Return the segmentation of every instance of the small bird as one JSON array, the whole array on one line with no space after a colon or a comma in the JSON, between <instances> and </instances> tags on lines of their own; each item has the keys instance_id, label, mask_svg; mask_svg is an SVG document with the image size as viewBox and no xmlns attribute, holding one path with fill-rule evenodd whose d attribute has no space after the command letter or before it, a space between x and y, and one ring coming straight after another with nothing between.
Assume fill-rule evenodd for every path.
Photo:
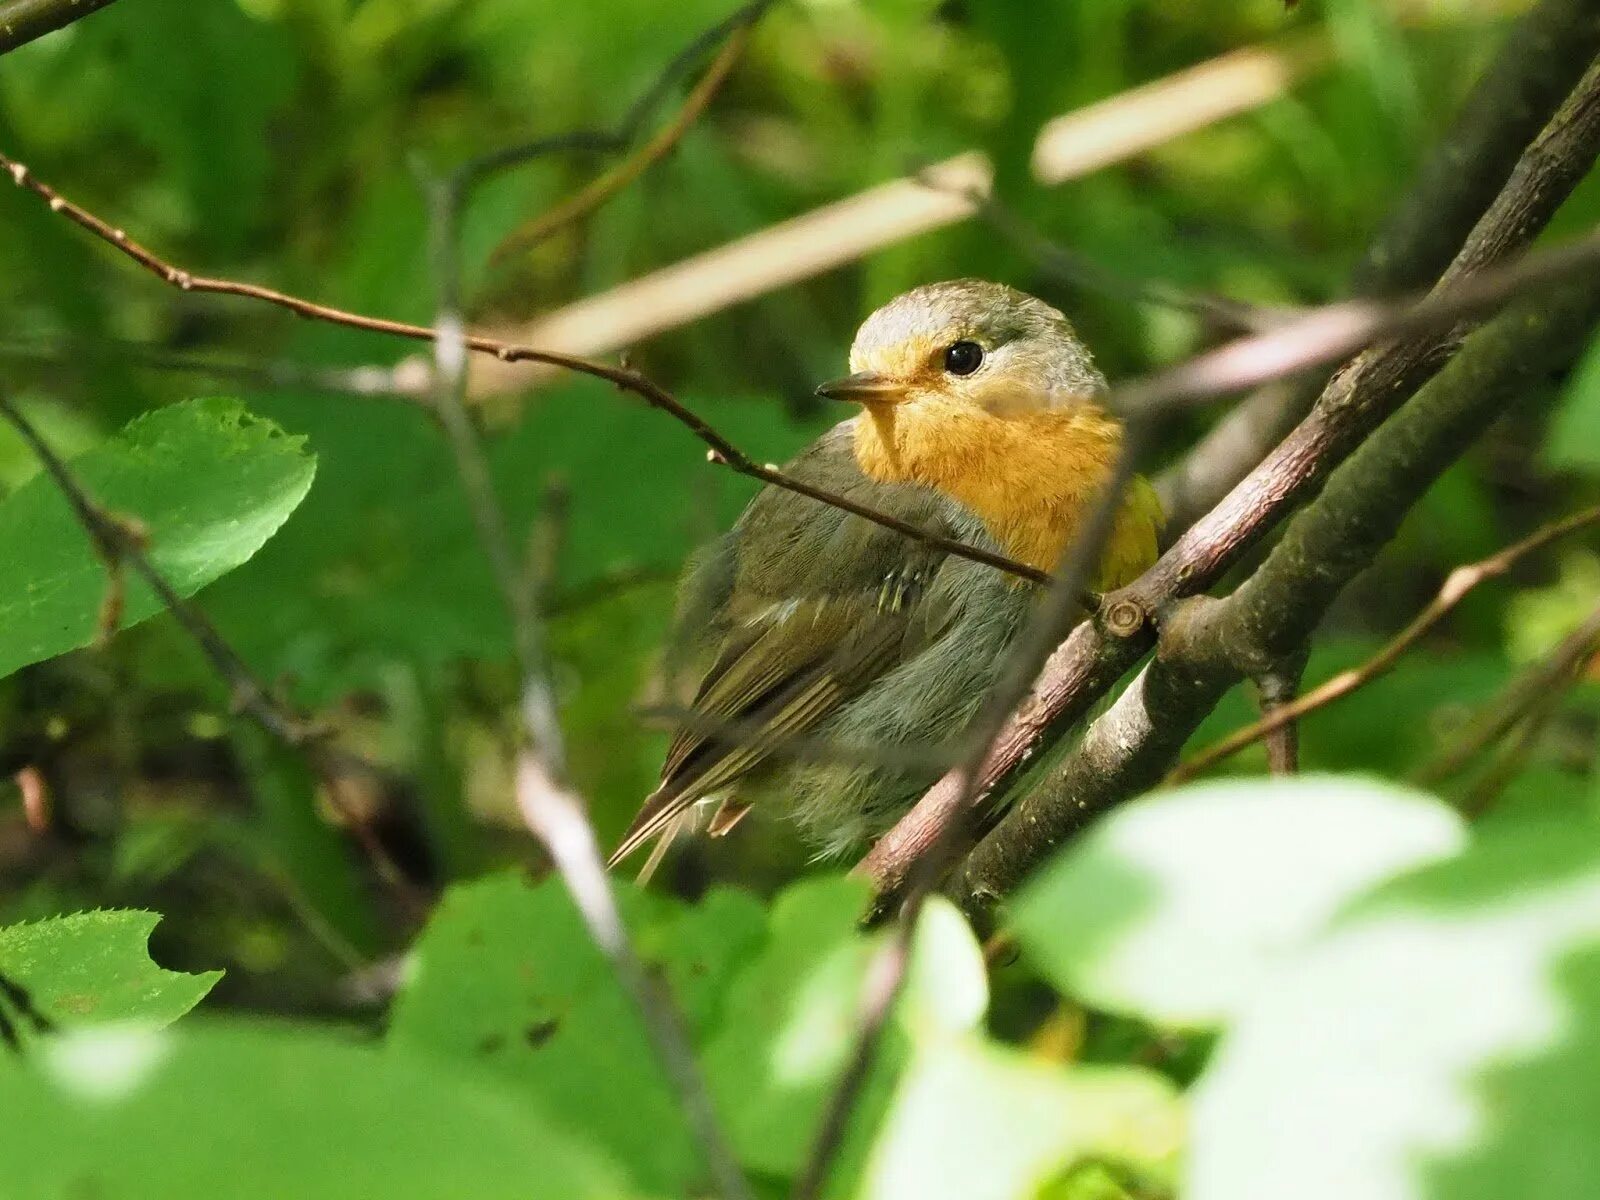
<instances>
[{"instance_id":1,"label":"small bird","mask_svg":"<svg viewBox=\"0 0 1600 1200\"><path fill-rule=\"evenodd\" d=\"M646 878L677 833L710 809L709 833L724 835L754 806L788 815L820 859L841 857L884 832L940 774L939 766L872 760L886 748L950 744L959 738L999 674L1008 648L1043 591L1037 585L790 491L769 485L757 495L732 528L693 561L681 584L674 642L704 669L690 712L670 744L660 780L612 857L613 866L656 837L660 840L643 873ZM817 388L818 396L860 404L862 411L832 428L785 467L793 477L960 541L994 550L1044 571L1053 571L1113 466L1122 426L1101 404L1107 384L1062 313L1038 299L997 283L966 279L917 287L874 312L856 333L848 376ZM1129 582L1155 560L1161 512L1154 490L1141 478L1127 491L1092 585L1104 591ZM799 736L858 753L798 762L782 745Z\"/></svg>"}]
</instances>

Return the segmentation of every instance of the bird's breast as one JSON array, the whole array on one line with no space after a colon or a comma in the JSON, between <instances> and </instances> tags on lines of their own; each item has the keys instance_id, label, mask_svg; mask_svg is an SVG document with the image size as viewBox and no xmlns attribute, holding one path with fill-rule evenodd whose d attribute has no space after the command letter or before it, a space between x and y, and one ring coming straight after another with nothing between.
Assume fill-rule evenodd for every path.
<instances>
[{"instance_id":1,"label":"bird's breast","mask_svg":"<svg viewBox=\"0 0 1600 1200\"><path fill-rule=\"evenodd\" d=\"M973 512L1008 555L1046 572L1054 569L1095 493L1106 479L1120 443L1120 428L1107 414L1087 404L1068 409L1002 416L980 411L926 411L919 403L866 412L858 420L854 449L858 464L867 476L885 482L916 483L936 488Z\"/></svg>"}]
</instances>

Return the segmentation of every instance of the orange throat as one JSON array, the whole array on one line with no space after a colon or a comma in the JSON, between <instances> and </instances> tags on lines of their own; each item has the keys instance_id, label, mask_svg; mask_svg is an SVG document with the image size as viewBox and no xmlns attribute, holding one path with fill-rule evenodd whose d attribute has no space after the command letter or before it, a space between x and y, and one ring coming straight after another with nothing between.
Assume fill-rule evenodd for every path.
<instances>
[{"instance_id":1,"label":"orange throat","mask_svg":"<svg viewBox=\"0 0 1600 1200\"><path fill-rule=\"evenodd\" d=\"M924 400L912 405L873 405L857 420L854 445L856 459L865 474L878 481L922 484L940 490L973 511L1008 555L1046 572L1055 568L1084 511L1109 473L1120 444L1121 428L1107 413L1087 401L1067 408L1000 415L940 400Z\"/></svg>"}]
</instances>

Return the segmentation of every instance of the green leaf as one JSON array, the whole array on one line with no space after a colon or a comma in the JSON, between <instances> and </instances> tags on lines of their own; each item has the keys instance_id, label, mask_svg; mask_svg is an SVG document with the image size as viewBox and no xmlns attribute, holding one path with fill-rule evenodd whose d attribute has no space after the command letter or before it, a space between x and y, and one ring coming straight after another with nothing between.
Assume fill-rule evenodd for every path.
<instances>
[{"instance_id":1,"label":"green leaf","mask_svg":"<svg viewBox=\"0 0 1600 1200\"><path fill-rule=\"evenodd\" d=\"M611 1151L643 1188L683 1194L703 1173L674 1092L664 1078L630 1000L593 944L558 879L531 886L512 874L454 887L447 893L412 953L406 983L394 1006L387 1044L399 1054L427 1051L495 1074ZM716 1018L727 980L761 937L762 912L754 900L736 893L716 890L693 908L626 889L618 892L642 958L661 969L695 1033L703 1033Z\"/></svg>"},{"instance_id":2,"label":"green leaf","mask_svg":"<svg viewBox=\"0 0 1600 1200\"><path fill-rule=\"evenodd\" d=\"M630 1001L593 945L558 880L530 886L511 874L451 888L413 952L388 1030L388 1044L404 1053L427 1051L496 1075L606 1148L644 1189L680 1195L704 1178L699 1155ZM624 913L642 958L663 974L687 1020L724 1127L748 1169L788 1177L805 1161L822 1108L853 1045L867 962L883 933L867 935L858 928L868 895L860 880L823 876L785 890L767 915L750 896L716 889L693 907L630 889L618 889ZM849 1179L863 1158L909 1041L971 1031L988 1003L982 952L959 912L942 900L927 909L914 946L905 995L859 1113L838 1178Z\"/></svg>"},{"instance_id":3,"label":"green leaf","mask_svg":"<svg viewBox=\"0 0 1600 1200\"><path fill-rule=\"evenodd\" d=\"M706 1069L731 1138L742 1159L754 1169L778 1176L793 1176L808 1158L818 1121L855 1044L862 993L875 944L888 934L863 935L858 924L868 898L864 882L853 878L821 878L794 885L773 903L769 941L729 990L722 1024L705 1052ZM850 1179L860 1167L910 1042L974 1027L988 1004L983 957L970 929L954 908L939 900L929 905L918 930L904 993L856 1112L835 1179Z\"/></svg>"},{"instance_id":4,"label":"green leaf","mask_svg":"<svg viewBox=\"0 0 1600 1200\"><path fill-rule=\"evenodd\" d=\"M0 1070L0 1161L6 1162L6 1195L27 1198L97 1195L129 1200L265 1200L369 1197L580 1200L629 1196L618 1172L578 1139L487 1079L472 1079L430 1058L400 1054L296 1029L231 1026L160 1032L116 1028L78 1032L46 1041L23 1067Z\"/></svg>"},{"instance_id":5,"label":"green leaf","mask_svg":"<svg viewBox=\"0 0 1600 1200\"><path fill-rule=\"evenodd\" d=\"M223 973L187 974L165 970L149 959L146 942L161 917L145 911L109 910L77 914L0 928L0 978L23 994L32 1011L58 1027L128 1021L162 1026L189 1012L211 989Z\"/></svg>"},{"instance_id":6,"label":"green leaf","mask_svg":"<svg viewBox=\"0 0 1600 1200\"><path fill-rule=\"evenodd\" d=\"M1548 433L1544 449L1545 460L1552 467L1600 472L1600 338L1596 338L1589 346L1584 356L1567 381Z\"/></svg>"},{"instance_id":7,"label":"green leaf","mask_svg":"<svg viewBox=\"0 0 1600 1200\"><path fill-rule=\"evenodd\" d=\"M1152 1173L1170 1174L1183 1136L1183 1112L1172 1084L1152 1072L1137 1068L1103 1067L1059 1068L971 1038L951 1038L928 1043L909 1066L872 1155L863 1196L872 1200L1031 1200L1049 1182L1091 1157L1129 1163Z\"/></svg>"},{"instance_id":8,"label":"green leaf","mask_svg":"<svg viewBox=\"0 0 1600 1200\"><path fill-rule=\"evenodd\" d=\"M1499 1200L1510 1195L1572 1200L1591 1197L1600 1174L1600 1071L1600 827L1580 820L1485 833L1467 853L1395 881L1355 906L1275 974L1224 1040L1196 1098L1188 1200L1254 1200L1282 1196L1288 1179L1297 1200L1382 1196L1386 1200Z\"/></svg>"},{"instance_id":9,"label":"green leaf","mask_svg":"<svg viewBox=\"0 0 1600 1200\"><path fill-rule=\"evenodd\" d=\"M229 401L207 400L160 409L131 423L115 438L71 461L71 471L98 504L116 514L135 518L148 530L150 559L184 597L247 560L278 529L307 493L316 465L300 442ZM106 570L55 482L40 473L0 503L0 560L7 568L0 580L0 675L91 642L107 585ZM155 595L128 571L123 628L148 618L162 608Z\"/></svg>"},{"instance_id":10,"label":"green leaf","mask_svg":"<svg viewBox=\"0 0 1600 1200\"><path fill-rule=\"evenodd\" d=\"M1199 785L1147 799L1119 810L1055 861L1015 904L1014 925L1024 948L1060 988L1095 1005L1177 1026L1203 1026L1222 1022L1246 1002L1277 959L1312 935L1346 900L1402 870L1458 851L1465 839L1464 825L1451 810L1431 797L1374 781L1328 776L1282 781L1239 780Z\"/></svg>"}]
</instances>

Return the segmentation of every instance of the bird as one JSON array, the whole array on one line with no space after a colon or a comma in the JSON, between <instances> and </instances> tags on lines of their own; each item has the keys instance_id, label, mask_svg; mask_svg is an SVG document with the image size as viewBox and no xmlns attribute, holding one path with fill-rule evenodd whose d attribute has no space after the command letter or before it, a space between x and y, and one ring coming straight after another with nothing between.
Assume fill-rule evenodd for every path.
<instances>
[{"instance_id":1,"label":"bird","mask_svg":"<svg viewBox=\"0 0 1600 1200\"><path fill-rule=\"evenodd\" d=\"M949 745L958 740L1002 670L1005 654L1044 591L1037 584L777 485L758 493L731 528L691 560L679 588L672 653L699 673L698 688L668 748L659 781L609 860L613 867L655 839L641 878L647 878L679 832L705 822L712 837L727 833L754 808L785 814L818 860L839 859L885 832L941 773L939 764L884 753L886 748ZM1113 469L1124 431L1105 405L1107 382L1062 312L1034 296L996 282L960 279L917 287L882 305L861 324L849 353L850 374L816 388L818 396L856 405L859 411L828 430L784 467L788 475L851 501L1047 572L1054 570ZM1126 489L1091 582L1099 591L1124 586L1156 559L1162 514L1154 489L1138 476ZM798 738L816 739L840 753L801 760L783 747Z\"/></svg>"}]
</instances>

